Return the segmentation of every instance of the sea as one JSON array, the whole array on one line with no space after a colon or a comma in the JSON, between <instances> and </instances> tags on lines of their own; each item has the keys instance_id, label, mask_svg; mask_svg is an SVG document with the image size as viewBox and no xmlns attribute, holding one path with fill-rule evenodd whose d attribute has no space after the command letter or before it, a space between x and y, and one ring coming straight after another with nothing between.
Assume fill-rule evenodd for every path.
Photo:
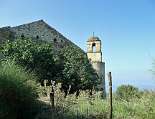
<instances>
[{"instance_id":1,"label":"sea","mask_svg":"<svg viewBox=\"0 0 155 119\"><path fill-rule=\"evenodd\" d=\"M131 73L133 74L127 74L113 73L112 76L112 84L113 92L115 92L119 86L124 85L132 85L138 88L140 89L138 90L150 90L155 91L155 76L150 73L145 73L139 74L133 73L135 74ZM108 92L109 87L109 85L108 87L109 82L107 75L105 81L106 85L106 89Z\"/></svg>"}]
</instances>

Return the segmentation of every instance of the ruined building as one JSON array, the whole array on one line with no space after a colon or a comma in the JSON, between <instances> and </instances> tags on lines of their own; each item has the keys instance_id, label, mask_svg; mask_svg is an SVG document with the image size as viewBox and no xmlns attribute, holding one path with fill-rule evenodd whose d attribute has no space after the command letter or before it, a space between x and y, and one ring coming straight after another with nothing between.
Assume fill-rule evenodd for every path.
<instances>
[{"instance_id":1,"label":"ruined building","mask_svg":"<svg viewBox=\"0 0 155 119\"><path fill-rule=\"evenodd\" d=\"M52 45L53 43L55 47L56 45L56 48L61 48L69 44L75 45L75 46L79 48L78 46L77 46L72 42L68 39L66 38L60 33L55 29L50 26L45 22L43 20L40 20L33 22L17 26L13 27L6 27L0 28L0 42L1 40L9 39L10 36L14 38L25 37L29 38L45 40L46 41L51 42ZM3 36L2 39L1 36L2 36ZM13 36L11 35L14 34Z\"/></svg>"},{"instance_id":2,"label":"ruined building","mask_svg":"<svg viewBox=\"0 0 155 119\"><path fill-rule=\"evenodd\" d=\"M99 90L102 90L104 95L106 94L105 89L105 62L102 61L102 56L101 45L101 41L98 37L94 37L94 36L90 38L89 38L87 42L87 54L88 58L90 61L93 67L96 71L98 75L100 84L98 87Z\"/></svg>"},{"instance_id":3,"label":"ruined building","mask_svg":"<svg viewBox=\"0 0 155 119\"><path fill-rule=\"evenodd\" d=\"M21 25L14 27L6 27L0 28L0 42L4 41L8 39L12 39L20 37L27 37L44 40L52 43L57 48L61 48L67 45L73 45L78 48L80 48L68 39L66 38L60 33L55 29L50 26L45 22L43 20L39 20L31 23ZM93 66L96 71L97 71L101 85L98 87L105 92L105 64L102 60L101 43L101 40L97 37L91 37L87 42L88 47L87 54L89 59L90 59ZM82 50L81 48L82 52L85 52Z\"/></svg>"}]
</instances>

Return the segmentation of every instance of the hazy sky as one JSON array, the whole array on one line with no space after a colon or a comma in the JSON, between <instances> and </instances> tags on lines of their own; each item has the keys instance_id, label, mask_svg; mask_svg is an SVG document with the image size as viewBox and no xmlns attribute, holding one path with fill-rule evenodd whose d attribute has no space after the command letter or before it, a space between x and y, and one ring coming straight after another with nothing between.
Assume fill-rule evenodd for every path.
<instances>
[{"instance_id":1,"label":"hazy sky","mask_svg":"<svg viewBox=\"0 0 155 119\"><path fill-rule=\"evenodd\" d=\"M155 58L155 0L0 0L0 27L5 26L14 26L30 22L41 19L45 20L49 24L60 32L65 36L78 45L83 49L86 50L86 40L91 36L93 32L102 40L102 44L103 58L106 63L106 72L111 71L113 75L114 87L120 83L129 83L141 87L153 88L153 84L155 84L155 78L153 78L152 74L148 71L151 67L152 59Z\"/></svg>"}]
</instances>

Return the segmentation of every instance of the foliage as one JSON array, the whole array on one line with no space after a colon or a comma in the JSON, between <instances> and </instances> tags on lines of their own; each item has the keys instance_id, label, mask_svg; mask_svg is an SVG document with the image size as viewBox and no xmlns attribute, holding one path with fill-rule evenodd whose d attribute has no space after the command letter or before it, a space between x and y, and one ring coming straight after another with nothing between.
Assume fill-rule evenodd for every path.
<instances>
[{"instance_id":1,"label":"foliage","mask_svg":"<svg viewBox=\"0 0 155 119\"><path fill-rule=\"evenodd\" d=\"M26 69L35 72L39 78L41 83L43 83L43 79L44 81L45 79L49 81L53 80L57 83L61 82L62 84L62 89L65 93L65 94L77 92L77 97L79 94L80 90L92 89L97 83L97 75L89 62L89 61L86 55L81 49L71 45L65 47L61 50L60 51L56 51L49 42L45 42L37 40L37 41L31 39L25 38L21 38L23 39L18 39L12 42L8 41L2 48L2 52L6 58L7 59L11 59L21 66L26 67Z\"/></svg>"},{"instance_id":2,"label":"foliage","mask_svg":"<svg viewBox=\"0 0 155 119\"><path fill-rule=\"evenodd\" d=\"M14 61L18 64L24 67L28 70L35 72L39 78L41 82L45 79L52 80L54 80L55 75L56 76L58 70L56 63L55 59L54 61L52 46L49 43L41 41L36 41L31 39L25 38L21 38L23 39L18 39L13 42L10 41L6 42L1 51L7 59L10 59Z\"/></svg>"},{"instance_id":3,"label":"foliage","mask_svg":"<svg viewBox=\"0 0 155 119\"><path fill-rule=\"evenodd\" d=\"M136 97L137 99L140 95L140 93L138 89L138 88L135 87L131 85L122 85L118 87L116 91L116 95L117 99L120 99L128 101L131 99Z\"/></svg>"},{"instance_id":4,"label":"foliage","mask_svg":"<svg viewBox=\"0 0 155 119\"><path fill-rule=\"evenodd\" d=\"M87 93L83 92L82 91L78 99L73 95L68 95L64 100L59 102L60 103L62 103L58 105L63 105L63 107L59 108L55 111L51 110L46 111L39 114L37 119L45 119L43 118L50 119L77 119L75 118L82 119L108 119L109 105L109 101L108 99L104 100L100 98L99 99L99 94L95 94L93 99L89 98L89 96ZM133 97L130 101L120 100L116 99L114 94L113 101L113 119L155 119L155 92L151 91L143 91L140 95L140 97L139 98Z\"/></svg>"},{"instance_id":5,"label":"foliage","mask_svg":"<svg viewBox=\"0 0 155 119\"><path fill-rule=\"evenodd\" d=\"M14 34L10 29L10 27L2 27L4 28L0 28L0 44L3 43L9 39L9 40L13 40L14 38Z\"/></svg>"},{"instance_id":6,"label":"foliage","mask_svg":"<svg viewBox=\"0 0 155 119\"><path fill-rule=\"evenodd\" d=\"M154 119L155 117L155 92L149 91L143 91L143 93L141 93L140 98L132 97L133 98L129 101L115 100L113 101L114 107L114 117L116 117L122 119Z\"/></svg>"},{"instance_id":7,"label":"foliage","mask_svg":"<svg viewBox=\"0 0 155 119\"><path fill-rule=\"evenodd\" d=\"M0 118L11 119L31 119L35 116L34 115L36 112L37 105L36 104L38 96L39 89L37 88L39 87L37 83L34 80L37 78L31 73L26 71L20 67L14 64L13 62L8 61L6 62L2 62L0 65Z\"/></svg>"},{"instance_id":8,"label":"foliage","mask_svg":"<svg viewBox=\"0 0 155 119\"><path fill-rule=\"evenodd\" d=\"M63 72L62 79L63 77L62 84L63 84L62 86L65 92L67 92L68 89L70 94L75 92L79 93L79 90L93 89L92 88L97 84L96 79L97 79L97 75L92 67L92 65L90 64L88 59L86 55L80 48L76 48L75 46L65 46L67 47L63 48L60 54L61 54L64 60L64 68L62 72ZM71 86L70 88L69 90L69 86Z\"/></svg>"}]
</instances>

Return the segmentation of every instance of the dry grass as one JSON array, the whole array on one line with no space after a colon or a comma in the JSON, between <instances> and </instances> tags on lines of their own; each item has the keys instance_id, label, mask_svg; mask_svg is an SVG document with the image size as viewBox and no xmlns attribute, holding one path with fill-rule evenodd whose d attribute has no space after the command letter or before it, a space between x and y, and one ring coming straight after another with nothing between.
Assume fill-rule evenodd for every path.
<instances>
[{"instance_id":1,"label":"dry grass","mask_svg":"<svg viewBox=\"0 0 155 119\"><path fill-rule=\"evenodd\" d=\"M55 101L56 107L60 107L56 109L56 111L51 110L46 112L44 112L39 115L39 119L107 119L108 117L109 108L109 104L108 99L102 99L100 98L98 93L94 94L93 97L90 98L88 94L86 92L82 92L78 99L76 99L75 95L70 95L66 97L68 98L64 98L63 93L59 92L61 91L56 90ZM143 91L140 98L134 98L129 101L122 100L120 99L116 99L114 95L113 99L113 118L116 119L155 119L155 92L151 91ZM47 116L46 117L46 118L43 117Z\"/></svg>"}]
</instances>

